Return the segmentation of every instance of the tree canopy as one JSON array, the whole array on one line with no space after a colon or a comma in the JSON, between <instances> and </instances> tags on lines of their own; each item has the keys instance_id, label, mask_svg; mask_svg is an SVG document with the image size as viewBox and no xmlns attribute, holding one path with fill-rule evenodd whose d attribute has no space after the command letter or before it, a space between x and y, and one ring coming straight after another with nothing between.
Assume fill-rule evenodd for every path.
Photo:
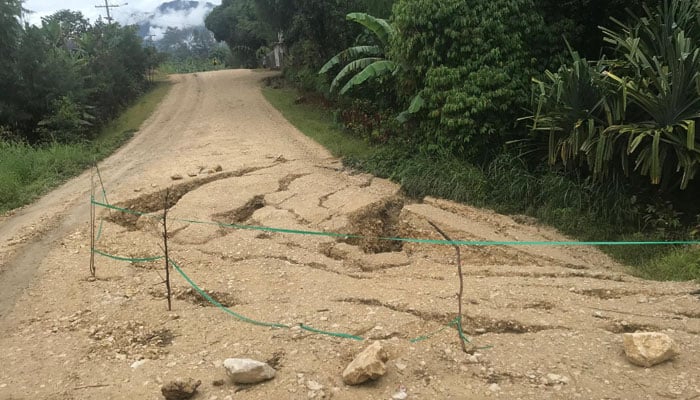
<instances>
[{"instance_id":1,"label":"tree canopy","mask_svg":"<svg viewBox=\"0 0 700 400\"><path fill-rule=\"evenodd\" d=\"M128 102L144 91L148 84L148 71L153 65L154 52L145 49L135 27L125 27L100 21L91 24L81 13L64 10L43 18L40 26L21 26L18 19L22 10L19 1L11 0L0 3L0 44L3 56L0 60L0 125L3 135L33 143L43 141L70 141L88 137L95 131L94 127L117 115Z\"/></svg>"}]
</instances>

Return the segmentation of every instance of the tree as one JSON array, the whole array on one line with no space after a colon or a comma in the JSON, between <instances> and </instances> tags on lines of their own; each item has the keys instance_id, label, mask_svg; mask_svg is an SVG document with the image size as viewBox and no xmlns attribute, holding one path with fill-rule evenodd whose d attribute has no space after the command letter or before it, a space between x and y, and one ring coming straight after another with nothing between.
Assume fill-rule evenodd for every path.
<instances>
[{"instance_id":1,"label":"tree","mask_svg":"<svg viewBox=\"0 0 700 400\"><path fill-rule=\"evenodd\" d=\"M642 12L644 4L653 7L659 4L660 0L537 0L534 5L544 19L544 28L541 36L530 41L533 51L546 63L546 67L556 67L560 61L557 56L566 56L565 39L583 58L596 59L603 54L608 54L599 26L608 24L611 18L623 20L629 15L628 10L638 14Z\"/></svg>"},{"instance_id":2,"label":"tree","mask_svg":"<svg viewBox=\"0 0 700 400\"><path fill-rule=\"evenodd\" d=\"M244 67L257 67L257 61L255 56L256 50L266 44L271 36L269 26L262 23L258 18L253 0L224 0L220 6L215 7L205 20L205 26L213 33L216 40L226 42L234 53L238 55Z\"/></svg>"},{"instance_id":3,"label":"tree","mask_svg":"<svg viewBox=\"0 0 700 400\"><path fill-rule=\"evenodd\" d=\"M16 99L14 99L12 94L16 91L16 51L19 43L19 39L21 32L21 27L19 20L22 11L21 2L18 0L4 0L0 2L0 54L3 54L0 58L0 126L8 124L11 117L17 110Z\"/></svg>"},{"instance_id":4,"label":"tree","mask_svg":"<svg viewBox=\"0 0 700 400\"><path fill-rule=\"evenodd\" d=\"M89 24L80 13L64 10L43 18L41 26L28 25L22 29L17 19L21 10L18 4L10 8L12 1L0 3L2 23L0 29L5 36L1 37L3 56L0 61L3 67L0 72L0 125L13 131L15 137L34 143L45 141L72 141L87 138L94 132L93 124L98 126L117 114L128 102L143 91L148 84L147 76L154 54L145 50L133 27L122 27L117 24L106 24L99 22L94 25Z\"/></svg>"}]
</instances>

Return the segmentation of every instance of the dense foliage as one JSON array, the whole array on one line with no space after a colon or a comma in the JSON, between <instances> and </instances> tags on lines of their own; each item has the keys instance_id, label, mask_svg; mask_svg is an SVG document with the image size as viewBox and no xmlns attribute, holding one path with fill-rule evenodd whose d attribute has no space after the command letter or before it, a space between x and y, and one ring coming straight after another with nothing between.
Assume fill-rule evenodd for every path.
<instances>
[{"instance_id":1,"label":"dense foliage","mask_svg":"<svg viewBox=\"0 0 700 400\"><path fill-rule=\"evenodd\" d=\"M177 28L168 27L160 40L148 44L154 46L159 53L159 57L162 61L160 67L163 72L170 73L187 73L222 69L228 67L238 67L242 65L241 59L232 53L227 44L217 43L212 32L201 26Z\"/></svg>"},{"instance_id":2,"label":"dense foliage","mask_svg":"<svg viewBox=\"0 0 700 400\"><path fill-rule=\"evenodd\" d=\"M278 40L278 34L282 32L284 44L287 50L285 60L285 74L305 90L324 90L327 84L317 76L317 71L328 58L351 45L361 31L359 27L345 21L345 16L352 12L369 12L380 17L389 17L393 0L330 0L326 1L306 0L223 0L221 5L216 7L206 19L206 27L213 32L217 40L222 40L228 43L234 53L245 59L244 65L250 67L261 65L261 52L269 51Z\"/></svg>"},{"instance_id":3,"label":"dense foliage","mask_svg":"<svg viewBox=\"0 0 700 400\"><path fill-rule=\"evenodd\" d=\"M394 23L398 32L393 43L393 58L403 66L400 75L400 89L407 96L420 95L424 102L419 118L421 138L431 147L466 155L474 160L490 147L496 144L512 130L516 118L527 103L530 80L537 66L527 42L538 35L537 29L544 24L540 15L533 11L532 0L495 0L491 1L469 0L449 0L437 2L426 0L399 0L394 9Z\"/></svg>"},{"instance_id":4,"label":"dense foliage","mask_svg":"<svg viewBox=\"0 0 700 400\"><path fill-rule=\"evenodd\" d=\"M21 12L20 1L11 0L0 3L0 42L2 57L0 101L0 131L5 138L26 141L32 143L52 141L67 142L91 137L99 126L115 116L131 101L147 88L149 73L156 65L155 50L143 47L135 28L97 22L91 25L80 13L65 10L42 19L41 26L21 26L18 21Z\"/></svg>"},{"instance_id":5,"label":"dense foliage","mask_svg":"<svg viewBox=\"0 0 700 400\"><path fill-rule=\"evenodd\" d=\"M610 28L603 28L605 40L612 45L614 58L591 65L574 53L573 62L562 66L557 73L548 73L546 80L539 84L538 112L534 117L534 129L549 135L549 162L573 163L601 179L614 175L640 174L649 177L650 182L666 191L688 188L700 165L700 144L695 135L695 127L700 115L700 29L697 5L689 1L672 1L654 8L647 8L641 16L634 15L628 23L618 22Z\"/></svg>"}]
</instances>

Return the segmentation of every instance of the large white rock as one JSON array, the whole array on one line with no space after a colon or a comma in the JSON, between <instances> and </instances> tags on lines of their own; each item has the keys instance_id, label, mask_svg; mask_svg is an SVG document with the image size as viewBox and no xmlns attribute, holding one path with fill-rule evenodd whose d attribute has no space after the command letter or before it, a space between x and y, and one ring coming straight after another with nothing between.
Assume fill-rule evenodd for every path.
<instances>
[{"instance_id":1,"label":"large white rock","mask_svg":"<svg viewBox=\"0 0 700 400\"><path fill-rule=\"evenodd\" d=\"M623 335L624 348L627 359L633 364L645 367L650 367L671 359L680 354L678 345L667 335L663 333L649 332L647 333L627 333Z\"/></svg>"},{"instance_id":2,"label":"large white rock","mask_svg":"<svg viewBox=\"0 0 700 400\"><path fill-rule=\"evenodd\" d=\"M342 375L344 383L351 385L358 385L370 379L376 379L382 376L386 373L386 367L385 363L388 359L388 355L379 342L374 343L358 354L352 362L347 366Z\"/></svg>"},{"instance_id":3,"label":"large white rock","mask_svg":"<svg viewBox=\"0 0 700 400\"><path fill-rule=\"evenodd\" d=\"M223 364L227 371L227 373L231 378L234 383L250 384L260 382L274 378L276 371L271 367L265 363L250 359L229 358L225 360Z\"/></svg>"}]
</instances>

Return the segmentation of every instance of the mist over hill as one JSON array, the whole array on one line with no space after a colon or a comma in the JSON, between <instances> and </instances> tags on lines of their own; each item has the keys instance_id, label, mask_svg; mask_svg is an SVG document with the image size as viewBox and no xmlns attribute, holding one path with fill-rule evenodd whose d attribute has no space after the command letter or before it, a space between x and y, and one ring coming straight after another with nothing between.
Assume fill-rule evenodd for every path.
<instances>
[{"instance_id":1,"label":"mist over hill","mask_svg":"<svg viewBox=\"0 0 700 400\"><path fill-rule=\"evenodd\" d=\"M212 10L216 5L211 2L179 0L173 0L161 4L152 11L148 12L134 12L122 23L129 24L134 24L138 26L140 36L149 41L151 37L156 41L162 39L168 28L173 28L183 30L204 27L204 19Z\"/></svg>"}]
</instances>

